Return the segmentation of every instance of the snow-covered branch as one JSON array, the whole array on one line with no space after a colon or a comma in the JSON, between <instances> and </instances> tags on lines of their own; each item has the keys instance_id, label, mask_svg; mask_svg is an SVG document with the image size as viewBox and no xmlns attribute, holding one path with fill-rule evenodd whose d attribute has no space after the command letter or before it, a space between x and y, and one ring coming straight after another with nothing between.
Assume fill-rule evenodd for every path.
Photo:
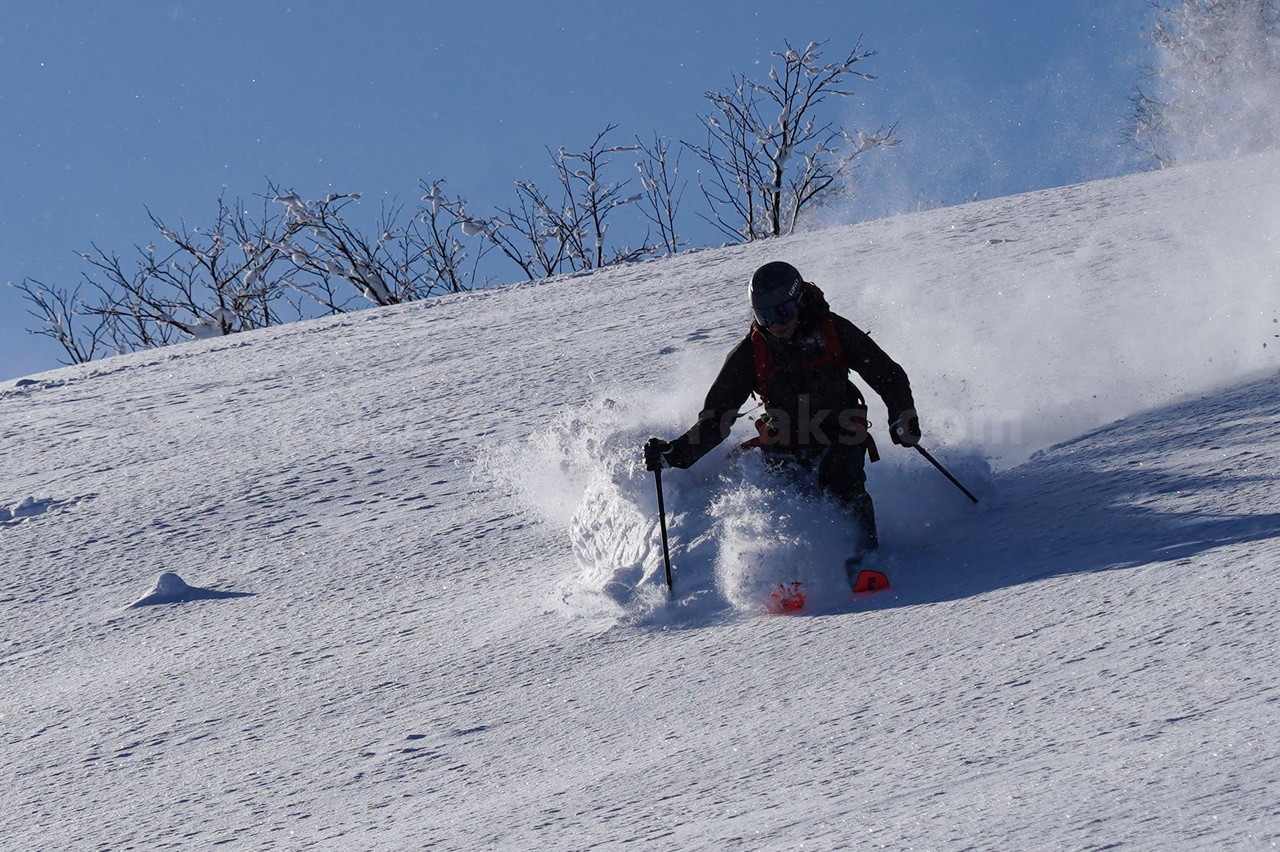
<instances>
[{"instance_id":1,"label":"snow-covered branch","mask_svg":"<svg viewBox=\"0 0 1280 852\"><path fill-rule=\"evenodd\" d=\"M499 208L494 216L483 218L469 216L460 218L464 234L485 237L530 280L628 262L665 251L674 251L679 244L674 229L675 204L669 194L674 175L667 173L659 182L649 183L645 169L640 167L643 193L627 193L630 179L616 180L614 160L620 154L648 155L643 145L612 145L606 139L617 127L613 123L605 127L584 151L571 151L563 147L548 152L555 175L555 190L548 190L530 180L515 181L516 205ZM656 244L647 232L640 242L620 244L612 236L619 216L646 200L669 208L668 232Z\"/></svg>"},{"instance_id":2,"label":"snow-covered branch","mask_svg":"<svg viewBox=\"0 0 1280 852\"><path fill-rule=\"evenodd\" d=\"M823 117L821 106L830 97L847 97L853 94L844 84L850 78L875 79L854 67L876 54L857 45L839 62L822 62L822 42L812 42L799 52L788 44L785 51L772 54L782 64L770 66L767 82L756 82L737 74L728 89L705 94L714 111L702 119L708 135L705 145L686 144L707 166L699 185L715 216L714 225L737 239L751 240L792 233L807 206L821 203L827 194L849 188L854 160L867 152L897 144L894 125L872 133L848 130Z\"/></svg>"}]
</instances>

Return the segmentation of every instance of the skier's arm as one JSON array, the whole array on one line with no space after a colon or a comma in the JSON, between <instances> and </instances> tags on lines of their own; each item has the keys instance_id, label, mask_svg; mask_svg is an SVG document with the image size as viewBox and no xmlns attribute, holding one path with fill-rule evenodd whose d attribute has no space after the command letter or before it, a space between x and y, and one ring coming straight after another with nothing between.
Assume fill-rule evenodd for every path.
<instances>
[{"instance_id":1,"label":"skier's arm","mask_svg":"<svg viewBox=\"0 0 1280 852\"><path fill-rule=\"evenodd\" d=\"M739 409L753 391L755 379L754 350L748 337L729 354L708 393L698 420L685 434L673 441L665 455L671 467L687 468L723 441L729 435Z\"/></svg>"},{"instance_id":2,"label":"skier's arm","mask_svg":"<svg viewBox=\"0 0 1280 852\"><path fill-rule=\"evenodd\" d=\"M842 317L832 316L847 366L858 374L884 401L890 422L896 422L903 412L915 408L908 377L904 369L885 353L872 339L869 335Z\"/></svg>"}]
</instances>

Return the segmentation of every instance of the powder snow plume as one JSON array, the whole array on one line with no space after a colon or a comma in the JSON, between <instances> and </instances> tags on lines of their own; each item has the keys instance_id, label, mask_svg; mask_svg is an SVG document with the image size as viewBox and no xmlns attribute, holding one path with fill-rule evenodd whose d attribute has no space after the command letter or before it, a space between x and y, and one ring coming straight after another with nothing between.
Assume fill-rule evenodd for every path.
<instances>
[{"instance_id":1,"label":"powder snow plume","mask_svg":"<svg viewBox=\"0 0 1280 852\"><path fill-rule=\"evenodd\" d=\"M576 564L557 588L558 603L567 614L638 624L698 623L731 614L758 612L778 585L802 582L809 602L818 607L843 604L849 593L843 561L860 547L848 513L818 489L812 471L771 469L758 454L737 449L746 434L742 429L688 470L666 470L663 482L675 583L670 608L661 551L655 479L642 465L641 447L651 434L672 434L671 424L647 421L644 406L608 398L565 415L524 441L483 454L478 470L509 488L525 506L568 534ZM909 549L922 540L920 530L956 519L969 509L952 487L913 453L898 451L868 469L870 488L879 499L880 524L893 542L886 550ZM991 470L978 452L964 449L951 456L957 471L991 498Z\"/></svg>"}]
</instances>

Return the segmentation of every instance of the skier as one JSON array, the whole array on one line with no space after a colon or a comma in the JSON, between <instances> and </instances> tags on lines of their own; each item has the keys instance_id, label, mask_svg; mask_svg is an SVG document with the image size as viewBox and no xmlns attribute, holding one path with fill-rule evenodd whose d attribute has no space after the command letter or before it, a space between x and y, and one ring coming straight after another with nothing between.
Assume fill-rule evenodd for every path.
<instances>
[{"instance_id":1,"label":"skier","mask_svg":"<svg viewBox=\"0 0 1280 852\"><path fill-rule=\"evenodd\" d=\"M821 291L788 263L775 260L756 269L748 289L754 319L746 337L731 351L709 391L697 423L683 435L669 442L653 437L644 448L646 467L651 471L667 467L686 469L728 437L740 407L754 391L762 400L765 413L755 422L759 435L744 446L758 446L772 463L793 463L816 474L819 485L847 507L860 532L860 549L845 561L851 577L866 554L878 549L874 504L865 487L864 458L878 459L867 425L865 400L847 374L854 369L886 403L892 440L900 446L915 447L922 436L907 375L866 333L830 309Z\"/></svg>"}]
</instances>

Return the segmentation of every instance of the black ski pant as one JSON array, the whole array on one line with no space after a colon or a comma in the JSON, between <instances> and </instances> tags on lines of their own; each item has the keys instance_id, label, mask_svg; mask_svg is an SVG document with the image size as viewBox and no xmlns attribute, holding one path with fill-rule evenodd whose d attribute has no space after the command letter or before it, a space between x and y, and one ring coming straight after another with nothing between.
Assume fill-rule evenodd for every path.
<instances>
[{"instance_id":1,"label":"black ski pant","mask_svg":"<svg viewBox=\"0 0 1280 852\"><path fill-rule=\"evenodd\" d=\"M878 549L878 539L873 501L865 488L866 478L865 467L866 449L864 445L850 445L837 443L825 448L818 454L812 455L782 447L768 448L765 453L781 464L793 462L811 470L816 465L819 486L846 507L859 530L863 553Z\"/></svg>"},{"instance_id":2,"label":"black ski pant","mask_svg":"<svg viewBox=\"0 0 1280 852\"><path fill-rule=\"evenodd\" d=\"M865 487L866 480L865 465L866 449L864 445L850 446L836 443L832 445L821 458L818 468L819 485L846 506L858 527L861 534L861 547L864 552L878 549L878 539L873 501Z\"/></svg>"}]
</instances>

